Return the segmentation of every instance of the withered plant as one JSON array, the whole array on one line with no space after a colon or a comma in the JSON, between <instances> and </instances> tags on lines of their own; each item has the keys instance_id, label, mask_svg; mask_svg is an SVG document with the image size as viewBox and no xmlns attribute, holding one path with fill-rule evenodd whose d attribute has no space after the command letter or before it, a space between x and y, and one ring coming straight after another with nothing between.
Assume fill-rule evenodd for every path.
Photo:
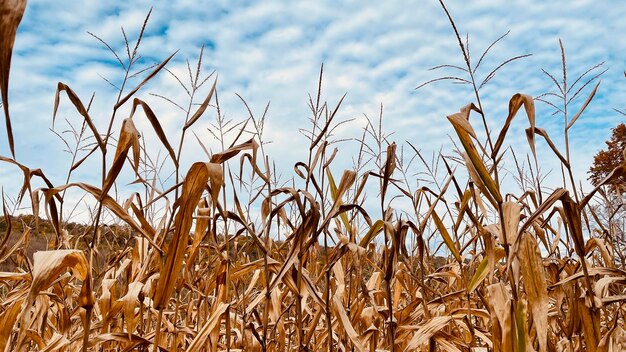
<instances>
[{"instance_id":1,"label":"withered plant","mask_svg":"<svg viewBox=\"0 0 626 352\"><path fill-rule=\"evenodd\" d=\"M334 131L345 122L340 113L345 96L331 103L322 101L323 65L316 93L309 97L310 127L300 130L308 142L307 159L294 164L291 177L278 174L286 167L268 156L263 135L268 106L259 115L241 99L249 115L240 121L226 119L220 107L216 75L203 73L203 48L194 66L187 60L188 77L180 77L166 67L176 53L165 55L162 62L140 69L139 50L149 13L133 46L124 34L126 54L122 55L94 34L114 55L123 75L120 80L105 79L119 91L103 134L89 112L94 96L86 104L66 83L58 83L52 119L54 124L59 106L71 103L81 123L66 118L67 130L53 129L65 144L72 161L64 184L54 186L42 170L24 165L16 160L7 99L9 66L14 36L26 1L12 0L0 3L0 83L12 157L0 156L3 165L22 172L24 181L17 200L3 202L5 228L0 249L0 262L13 265L0 274L0 350L79 351L465 351L617 351L625 349L624 310L626 275L622 262L616 263L611 231L592 207L605 185L626 174L626 164L620 165L589 193L582 192L572 172L568 134L600 88L598 65L570 84L562 43L562 80L546 72L558 91L534 98L522 93L510 97L506 119L488 115L481 104L481 90L505 65L528 55L519 55L489 70L481 65L485 56L504 36L496 40L475 62L446 7L441 3L458 41L463 64L435 67L454 72L426 83L449 80L471 86L476 100L447 116L456 150L451 154L440 152L429 160L420 152L419 141L394 142L383 127L383 108L353 140L337 139ZM535 101L544 101L563 117L565 152L559 151L535 114ZM545 185L537 153L537 144L545 143L562 165L563 184L554 190ZM505 143L509 128L523 106L531 155L521 158ZM156 93L139 98L155 75L171 75L189 99L184 102ZM91 202L90 223L80 226L70 223L72 210L65 207L69 190L82 192ZM176 141L161 126L155 100L165 101L179 117L181 133ZM359 145L352 168L339 172L332 167L345 142ZM181 165L185 140L192 134L205 153L189 165ZM74 171L86 165L100 165L100 184L77 181ZM9 208L30 200L32 219L15 226ZM47 247L30 257L25 251L34 235L48 239ZM509 172L518 182L520 192L504 190L503 174ZM119 175L131 175L141 191L127 192ZM139 132L134 121L146 118L152 129ZM147 146L147 138L158 140L162 153ZM209 130L199 130L198 120L212 120ZM581 104L575 99L585 93L588 98ZM42 209L47 219L38 219Z\"/></svg>"}]
</instances>

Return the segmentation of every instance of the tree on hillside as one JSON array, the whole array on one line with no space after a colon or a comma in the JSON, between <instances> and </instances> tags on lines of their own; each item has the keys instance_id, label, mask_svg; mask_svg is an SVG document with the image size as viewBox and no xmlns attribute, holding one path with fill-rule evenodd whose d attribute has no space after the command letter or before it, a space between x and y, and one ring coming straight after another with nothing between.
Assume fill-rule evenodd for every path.
<instances>
[{"instance_id":1,"label":"tree on hillside","mask_svg":"<svg viewBox=\"0 0 626 352\"><path fill-rule=\"evenodd\" d=\"M589 170L589 179L593 185L599 184L611 171L624 162L624 153L626 149L626 124L622 123L612 129L612 135L610 139L606 141L607 149L599 151L594 158L593 164ZM610 182L611 191L618 191L618 193L623 193L626 189L626 178L622 176Z\"/></svg>"},{"instance_id":2,"label":"tree on hillside","mask_svg":"<svg viewBox=\"0 0 626 352\"><path fill-rule=\"evenodd\" d=\"M610 240L614 247L614 253L623 268L626 264L626 177L620 176L608 183L606 187L599 192L598 204L591 207L591 215L595 224L595 229L600 237ZM612 134L610 139L606 141L607 149L599 151L594 158L594 161L588 172L590 174L589 179L593 185L598 185L610 173L618 166L624 163L626 151L626 124L622 123L612 129Z\"/></svg>"}]
</instances>

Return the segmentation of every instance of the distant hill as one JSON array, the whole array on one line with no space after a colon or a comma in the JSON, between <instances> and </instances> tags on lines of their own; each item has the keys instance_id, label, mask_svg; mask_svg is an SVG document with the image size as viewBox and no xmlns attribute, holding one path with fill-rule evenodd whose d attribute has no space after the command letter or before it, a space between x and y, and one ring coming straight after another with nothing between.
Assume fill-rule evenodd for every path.
<instances>
[{"instance_id":1,"label":"distant hill","mask_svg":"<svg viewBox=\"0 0 626 352\"><path fill-rule=\"evenodd\" d=\"M44 218L40 218L37 225L33 215L20 215L16 216L0 217L0 259L5 257L15 246L17 242L21 243L10 256L0 263L0 271L13 271L17 266L21 266L26 258L32 263L33 253L39 251L57 248L58 239L52 223ZM127 226L112 225L103 227L107 231L100 236L100 258L96 261L104 264L108 253L114 252L123 247L131 236L132 232ZM67 242L65 247L81 249L86 249L92 236L92 226L73 222L63 223L62 227L67 233L65 240ZM8 222L7 217L10 221L10 227Z\"/></svg>"}]
</instances>

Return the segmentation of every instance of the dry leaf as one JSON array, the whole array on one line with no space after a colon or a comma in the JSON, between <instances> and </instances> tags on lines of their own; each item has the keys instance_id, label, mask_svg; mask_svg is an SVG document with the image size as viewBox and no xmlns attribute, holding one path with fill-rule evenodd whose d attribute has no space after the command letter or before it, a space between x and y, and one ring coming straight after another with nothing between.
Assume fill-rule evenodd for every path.
<instances>
[{"instance_id":1,"label":"dry leaf","mask_svg":"<svg viewBox=\"0 0 626 352\"><path fill-rule=\"evenodd\" d=\"M541 352L547 351L547 333L549 329L548 322L549 299L541 254L535 238L529 232L524 232L520 241L517 256L519 259L521 271L523 277L524 287L536 330Z\"/></svg>"},{"instance_id":2,"label":"dry leaf","mask_svg":"<svg viewBox=\"0 0 626 352\"><path fill-rule=\"evenodd\" d=\"M209 172L205 163L198 162L193 164L189 170L184 181L181 194L177 201L179 208L174 221L174 236L168 246L166 262L161 268L161 272L153 300L154 307L161 310L166 307L175 286L184 258L184 254L187 248L189 232L191 228L193 219L192 218L194 211L207 184L209 176Z\"/></svg>"},{"instance_id":3,"label":"dry leaf","mask_svg":"<svg viewBox=\"0 0 626 352\"><path fill-rule=\"evenodd\" d=\"M17 30L25 10L27 1L25 0L3 0L0 4L0 36L2 40L0 43L0 86L2 98L2 104L4 109L7 133L9 144L13 157L15 157L14 142L9 112L8 90L9 86L9 76L11 61L13 47Z\"/></svg>"}]
</instances>

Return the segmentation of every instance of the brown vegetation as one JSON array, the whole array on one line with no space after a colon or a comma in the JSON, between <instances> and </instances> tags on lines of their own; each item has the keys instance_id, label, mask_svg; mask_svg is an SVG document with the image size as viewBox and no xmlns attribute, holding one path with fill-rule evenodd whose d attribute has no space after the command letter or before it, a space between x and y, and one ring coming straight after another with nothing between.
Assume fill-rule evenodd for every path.
<instances>
[{"instance_id":1,"label":"brown vegetation","mask_svg":"<svg viewBox=\"0 0 626 352\"><path fill-rule=\"evenodd\" d=\"M45 209L54 237L52 249L35 253L32 260L19 253L28 247L28 236L21 236L11 248L3 246L2 261L15 260L16 270L0 273L0 350L83 351L133 350L358 351L616 351L625 349L624 310L626 275L622 263L615 263L611 227L598 234L592 231L593 203L598 190L626 173L626 163L619 164L588 194L578 190L571 168L568 133L594 96L597 84L572 118L562 109L566 151L559 152L535 115L534 98L517 93L508 101L509 113L501 128L491 128L480 102L480 89L501 66L482 76L480 61L475 66L454 26L468 77L460 78L473 86L477 101L448 116L458 148L458 156L439 155L428 163L412 144L410 153L388 140L379 124L372 122L364 129L354 167L341 173L333 172L333 134L342 99L334 106L321 101L322 70L317 94L310 98L312 129L304 134L310 140L307 159L294 165L294 177L290 185L279 184L275 165L265 153L262 135L264 118L253 115L237 125L222 118L215 80L208 89L201 71L202 52L186 89L189 94L180 141L175 145L161 127L155 110L136 96L145 83L165 69L173 54L151 69L134 90L120 92L104 134L92 122L87 105L65 84L59 82L54 113L67 96L82 120L78 142L88 139L93 143L84 154L76 155L66 185L52 185L41 170L30 168L9 157L2 157L3 164L24 173L24 185L19 198L30 199L34 215ZM224 149L181 170L184 139L208 110L217 114L217 122L212 132ZM80 189L99 202L91 224L77 240L62 217L66 189ZM159 175L133 121L147 117L154 129L141 134L157 136L175 170L175 183L168 190L159 187ZM546 143L562 163L563 185L551 191L542 183L535 149L538 143ZM510 126L522 107L528 121L527 136L532 155L521 163L504 143ZM114 251L102 250L107 237L104 214L110 215L133 231ZM101 158L101 185L71 182L72 173L88 158ZM123 200L113 198L110 191L122 171L132 171L144 191ZM518 167L519 193L504 193L501 165L512 158ZM555 97L570 105L563 50L563 78L555 81L557 92L539 99ZM409 168L415 162L430 182L416 189ZM127 78L135 62L139 39L121 65ZM375 194L378 210L366 205L366 194ZM125 120L115 119L123 106L133 111ZM30 182L36 177L43 180L45 187L33 189ZM9 228L5 238L31 230ZM411 205L408 212L394 208L401 200ZM436 253L449 253L442 264Z\"/></svg>"}]
</instances>

